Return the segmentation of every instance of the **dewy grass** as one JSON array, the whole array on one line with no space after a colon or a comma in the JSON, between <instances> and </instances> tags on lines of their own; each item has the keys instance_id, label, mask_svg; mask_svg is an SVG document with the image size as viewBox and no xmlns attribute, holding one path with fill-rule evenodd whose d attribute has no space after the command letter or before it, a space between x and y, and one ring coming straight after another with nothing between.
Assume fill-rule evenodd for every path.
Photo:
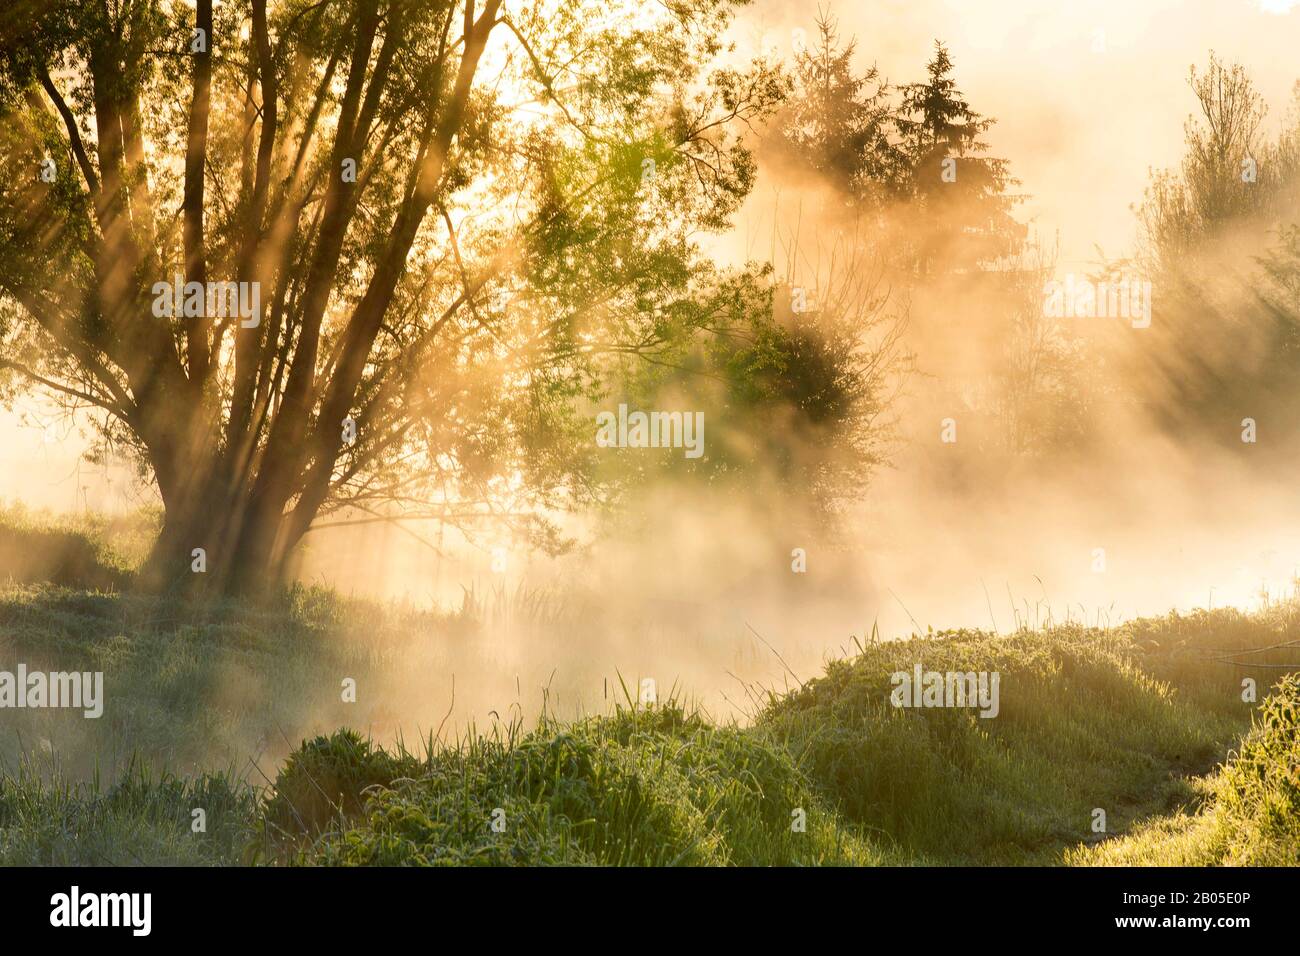
<instances>
[{"instance_id":1,"label":"dewy grass","mask_svg":"<svg viewBox=\"0 0 1300 956\"><path fill-rule=\"evenodd\" d=\"M814 793L788 754L767 744L760 734L734 727L718 728L670 703L648 709L620 707L613 715L566 723L545 720L531 733L468 737L451 747L429 752L418 768L407 761L390 764L393 780L372 785L363 813L348 812L346 798L338 805L332 828L279 857L286 862L325 864L461 864L748 865L882 862L883 856L841 826ZM342 767L355 767L356 741L336 738L335 752ZM271 809L286 801L279 785L266 805ZM321 776L336 780L339 771L328 768ZM319 740L306 751L320 754Z\"/></svg>"},{"instance_id":2,"label":"dewy grass","mask_svg":"<svg viewBox=\"0 0 1300 956\"><path fill-rule=\"evenodd\" d=\"M1229 865L1300 866L1300 675L1293 674L1282 680L1257 715L1252 729L1240 748L1218 773L1200 783L1204 804L1199 813L1180 813L1147 821L1127 836L1100 846L1072 850L1066 855L1069 863L1087 865L1138 865L1193 866Z\"/></svg>"},{"instance_id":3,"label":"dewy grass","mask_svg":"<svg viewBox=\"0 0 1300 956\"><path fill-rule=\"evenodd\" d=\"M1007 638L967 635L875 645L855 661L832 663L826 676L771 705L761 721L805 767L820 790L849 818L883 833L911 851L949 862L1048 862L1061 845L1090 837L1091 811L1102 807L1113 829L1177 794L1173 772L1207 769L1237 735L1249 707L1243 704L1235 715L1198 709L1193 695L1152 678L1122 640L1066 628L1053 635L1023 634ZM889 673L910 669L917 660L936 671L995 671L1001 674L1001 712L995 720L983 720L969 710L903 710L889 706Z\"/></svg>"},{"instance_id":4,"label":"dewy grass","mask_svg":"<svg viewBox=\"0 0 1300 956\"><path fill-rule=\"evenodd\" d=\"M213 865L233 863L252 837L252 827L257 808L257 794L243 781L227 772L180 778L165 774L152 775L142 768L130 768L113 787L102 788L98 779L75 783L58 773L49 774L26 760L15 772L6 773L0 785L0 865ZM195 809L203 810L202 820L196 820Z\"/></svg>"},{"instance_id":5,"label":"dewy grass","mask_svg":"<svg viewBox=\"0 0 1300 956\"><path fill-rule=\"evenodd\" d=\"M156 534L160 516L148 511L113 517L98 514L60 515L31 511L18 504L10 505L0 502L0 582L25 583L44 582L103 591L117 591L129 587Z\"/></svg>"},{"instance_id":6,"label":"dewy grass","mask_svg":"<svg viewBox=\"0 0 1300 956\"><path fill-rule=\"evenodd\" d=\"M439 646L473 623L454 616L392 614L299 588L275 608L197 610L130 596L27 587L0 596L0 644L7 657L105 670L115 720L78 721L46 711L26 711L0 747L0 863L370 865L823 865L1153 862L1296 862L1296 677L1279 684L1245 739L1257 706L1243 699L1242 678L1255 676L1263 699L1274 671L1256 665L1286 663L1296 609L1284 604L1253 615L1224 611L1137 621L1109 631L1070 626L1002 637L970 630L866 646L787 695L772 694L746 724L719 723L674 699L565 721L548 712L527 726L519 714L447 742L426 729L415 752L345 730L288 735L308 726L346 726L350 711L326 698L308 709L306 702L347 673L366 686L415 646ZM984 720L975 709L892 707L891 674L920 666L928 671L997 672L1001 690L997 717ZM367 641L337 641L338 632L362 625ZM192 830L194 810L205 810L206 830ZM239 773L208 774L213 765L237 766Z\"/></svg>"}]
</instances>

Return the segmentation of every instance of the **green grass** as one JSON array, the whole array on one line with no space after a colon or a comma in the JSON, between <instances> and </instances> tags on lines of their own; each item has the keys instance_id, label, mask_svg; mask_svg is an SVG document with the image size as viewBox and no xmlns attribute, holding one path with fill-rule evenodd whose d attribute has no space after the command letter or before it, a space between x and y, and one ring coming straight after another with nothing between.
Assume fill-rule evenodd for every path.
<instances>
[{"instance_id":1,"label":"green grass","mask_svg":"<svg viewBox=\"0 0 1300 956\"><path fill-rule=\"evenodd\" d=\"M1207 771L1240 734L1250 709L1230 668L1214 665L1188 669L1180 658L1207 640L1250 640L1249 622L1225 612L1188 625L1183 621L1141 622L1108 634L1076 627L1002 637L972 632L871 645L855 660L831 663L825 676L770 705L761 721L849 820L872 828L909 853L944 863L1042 863L1057 860L1061 847L1092 837L1092 811L1104 809L1109 833L1192 797L1185 775ZM995 671L1001 674L1001 709L996 718L985 720L959 709L906 710L889 706L890 672L911 670L915 662L936 671ZM1152 647L1151 632L1178 625L1182 641Z\"/></svg>"},{"instance_id":2,"label":"green grass","mask_svg":"<svg viewBox=\"0 0 1300 956\"><path fill-rule=\"evenodd\" d=\"M340 600L321 590L294 589L270 607L249 608L233 602L200 610L169 602L124 593L95 593L43 586L26 586L0 591L0 667L11 669L18 660L35 669L102 671L109 707L103 719L85 720L77 711L9 710L0 712L0 770L11 768L45 740L68 776L82 780L95 773L111 780L133 761L183 774L255 762L268 776L301 738L318 730L348 724L387 732L400 715L429 711L425 721L434 721L435 700L420 698L421 688L434 686L454 653L457 667L491 666L465 641L475 622L462 616L393 609L385 614L373 605ZM342 679L355 680L361 689L356 705L341 700Z\"/></svg>"},{"instance_id":3,"label":"green grass","mask_svg":"<svg viewBox=\"0 0 1300 956\"><path fill-rule=\"evenodd\" d=\"M1130 834L1099 846L1069 851L1067 861L1075 865L1248 866L1300 866L1300 675L1292 674L1282 682L1262 708L1249 735L1219 773L1198 782L1203 805L1199 813L1180 813L1145 821Z\"/></svg>"},{"instance_id":4,"label":"green grass","mask_svg":"<svg viewBox=\"0 0 1300 956\"><path fill-rule=\"evenodd\" d=\"M672 706L647 709L623 708L611 716L563 724L545 721L532 732L473 736L417 760L406 754L391 781L373 784L358 808L355 791L339 793L336 818L322 833L301 825L271 835L272 860L323 865L481 865L528 864L677 865L879 863L884 857L841 826L815 796L789 755L736 728L719 728ZM267 807L303 786L290 773L280 778ZM313 746L350 755L355 741L338 735Z\"/></svg>"},{"instance_id":5,"label":"green grass","mask_svg":"<svg viewBox=\"0 0 1300 956\"><path fill-rule=\"evenodd\" d=\"M184 779L165 774L156 776L132 767L114 786L104 789L97 780L74 783L27 762L0 784L0 865L216 865L236 862L251 838L251 822L258 812L258 795L247 783L227 773L206 774ZM204 818L195 818L194 810L203 810Z\"/></svg>"},{"instance_id":6,"label":"green grass","mask_svg":"<svg viewBox=\"0 0 1300 956\"><path fill-rule=\"evenodd\" d=\"M31 511L20 505L7 505L0 500L0 581L19 584L44 583L103 591L122 590L130 586L157 530L158 516L148 512L114 518L93 514L72 517Z\"/></svg>"},{"instance_id":7,"label":"green grass","mask_svg":"<svg viewBox=\"0 0 1300 956\"><path fill-rule=\"evenodd\" d=\"M102 670L109 704L98 721L64 709L0 710L0 864L545 865L1300 864L1300 676L1285 677L1262 705L1243 699L1243 679L1255 679L1261 699L1297 659L1300 604L1285 601L1253 614L1224 610L1141 620L1107 630L1070 625L1006 635L961 631L866 645L787 694L747 686L752 711L744 722L718 722L674 699L649 708L631 702L563 720L545 700L529 723L482 597L470 594L458 614L346 600L329 591L297 587L259 608L232 602L201 607L134 595L128 588L148 534L147 515L108 529L101 518L66 524L9 509L0 514L8 564L0 567L0 669ZM972 709L898 709L889 704L892 672L924 670L997 672L1001 678L998 716L982 720ZM565 635L564 646L581 662L600 629L578 636L573 625L592 610L521 590L497 614ZM458 735L443 739L450 674L479 675L471 696L500 703L481 733L457 710ZM356 701L339 694L342 680L356 682ZM1105 831L1094 831L1095 811L1105 811ZM582 681L601 679L579 664Z\"/></svg>"},{"instance_id":8,"label":"green grass","mask_svg":"<svg viewBox=\"0 0 1300 956\"><path fill-rule=\"evenodd\" d=\"M1258 679L1261 699L1294 649L1297 607L1286 603L1253 615L1230 610L1142 620L1108 631L1072 626L1002 636L966 631L868 645L788 695L750 689L755 711L744 724L718 723L673 701L565 721L545 712L527 727L518 716L440 743L424 723L415 752L328 727L373 726L377 710L400 702L342 703L337 692L339 674L352 675L362 687L422 661L436 667L438 649L470 639L473 620L342 601L325 592L297 589L273 607L195 609L124 594L22 586L0 593L0 650L4 661L104 671L113 707L97 722L66 712L5 710L0 773L0 863L377 864L809 865L1296 862L1297 679L1283 681L1263 710L1242 699L1242 678ZM926 670L997 671L1001 676L1000 714L985 721L969 710L893 708L889 675L920 662ZM1096 808L1106 811L1106 832L1092 832ZM194 810L206 813L206 830L193 830Z\"/></svg>"}]
</instances>

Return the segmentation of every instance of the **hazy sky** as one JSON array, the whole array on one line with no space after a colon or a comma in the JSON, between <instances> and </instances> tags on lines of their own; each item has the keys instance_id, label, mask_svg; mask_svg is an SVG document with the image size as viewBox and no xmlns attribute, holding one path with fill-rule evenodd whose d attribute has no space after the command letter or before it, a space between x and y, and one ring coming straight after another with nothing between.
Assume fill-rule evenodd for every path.
<instances>
[{"instance_id":1,"label":"hazy sky","mask_svg":"<svg viewBox=\"0 0 1300 956\"><path fill-rule=\"evenodd\" d=\"M0 408L0 504L20 502L31 508L46 508L56 511L92 510L131 511L145 500L130 471L120 467L106 468L83 461L80 455L87 443L79 427L70 420L54 412L48 404L34 397L19 400L13 410Z\"/></svg>"}]
</instances>

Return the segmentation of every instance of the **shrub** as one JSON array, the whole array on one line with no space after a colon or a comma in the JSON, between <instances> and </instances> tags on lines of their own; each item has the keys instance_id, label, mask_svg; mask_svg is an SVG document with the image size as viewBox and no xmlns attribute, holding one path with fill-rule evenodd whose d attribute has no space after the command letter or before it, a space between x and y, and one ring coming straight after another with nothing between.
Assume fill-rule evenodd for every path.
<instances>
[{"instance_id":1,"label":"shrub","mask_svg":"<svg viewBox=\"0 0 1300 956\"><path fill-rule=\"evenodd\" d=\"M416 775L419 771L419 762L407 755L395 756L363 739L354 731L342 729L328 737L320 736L303 744L289 756L278 774L264 814L269 834L316 835L338 817L354 817L362 812L366 790L373 787L389 786L400 777Z\"/></svg>"}]
</instances>

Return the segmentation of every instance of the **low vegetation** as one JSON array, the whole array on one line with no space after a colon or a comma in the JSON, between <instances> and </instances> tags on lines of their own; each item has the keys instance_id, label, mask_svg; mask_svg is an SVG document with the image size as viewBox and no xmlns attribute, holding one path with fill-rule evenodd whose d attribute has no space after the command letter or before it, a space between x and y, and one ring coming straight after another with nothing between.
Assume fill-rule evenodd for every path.
<instances>
[{"instance_id":1,"label":"low vegetation","mask_svg":"<svg viewBox=\"0 0 1300 956\"><path fill-rule=\"evenodd\" d=\"M103 721L74 720L89 735L76 754L49 745L64 736L39 724L76 715L8 711L0 781L0 864L525 865L739 865L1300 863L1299 677L1280 677L1294 659L1297 605L1283 602L1251 615L1231 609L1141 620L1108 630L1071 625L1005 635L966 631L868 643L786 695L750 687L753 711L744 722L720 724L672 699L649 708L632 702L599 716L501 720L447 742L431 732L413 750L342 730L303 741L263 777L249 759L265 752L273 729L302 726L310 685L333 680L344 660L352 673L383 666L398 631L437 632L445 642L470 620L354 605L317 591L290 591L280 604L255 611L222 605L203 611L127 595L16 585L0 595L0 647L6 660L47 661L113 673L115 706ZM985 720L973 709L892 707L890 675L920 664L927 670L998 672L1001 690L998 716ZM347 717L341 706L312 715L340 727ZM338 643L339 629L364 633L367 642ZM1261 707L1242 691L1245 678L1257 681ZM228 692L274 684L280 694Z\"/></svg>"}]
</instances>

